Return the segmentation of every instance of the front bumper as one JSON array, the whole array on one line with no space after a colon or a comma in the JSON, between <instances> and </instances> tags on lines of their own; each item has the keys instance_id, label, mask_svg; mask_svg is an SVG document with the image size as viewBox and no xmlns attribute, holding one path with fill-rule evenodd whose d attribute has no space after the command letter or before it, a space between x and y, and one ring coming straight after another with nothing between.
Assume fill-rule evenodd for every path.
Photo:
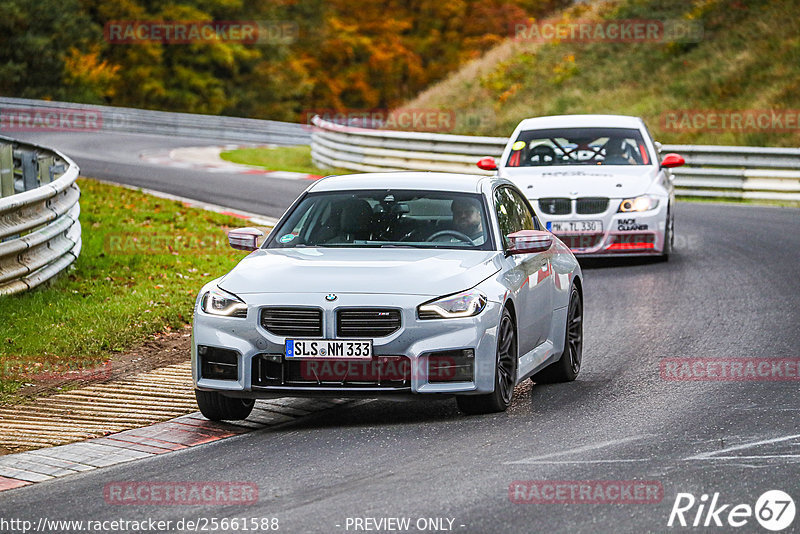
<instances>
[{"instance_id":1,"label":"front bumper","mask_svg":"<svg viewBox=\"0 0 800 534\"><path fill-rule=\"evenodd\" d=\"M572 251L577 256L636 256L661 255L664 249L667 220L667 202L662 200L657 208L644 212L617 213L616 210L619 205L619 200L613 198L609 204L609 210L603 213L580 215L573 213L565 215L557 215L539 214L540 218L549 230L553 222L561 222L602 221L602 231L568 232L553 231Z\"/></svg>"},{"instance_id":2,"label":"front bumper","mask_svg":"<svg viewBox=\"0 0 800 534\"><path fill-rule=\"evenodd\" d=\"M488 393L494 389L497 324L501 314L501 304L490 301L478 316L460 319L421 320L417 318L416 306L430 300L431 296L401 295L340 294L335 302L327 302L322 294L289 293L239 295L248 305L247 318L219 317L206 314L199 309L199 299L195 309L192 345L192 372L195 388L223 392L228 396L254 398L331 395L342 396L371 396L384 395ZM349 339L336 337L336 311L342 308L393 308L401 311L400 328L388 336L373 338L373 361L354 361L351 368L385 369L385 365L406 360L402 372L393 371L389 380L374 381L368 378L341 380L333 379L329 372L337 362L341 368L344 360L295 360L284 358L286 337L268 332L261 323L261 307L312 307L322 309L323 339ZM444 382L436 379L435 360L444 351L474 350L472 379ZM198 346L235 351L236 370L229 379L204 378ZM264 380L265 361L275 371L270 376L281 376L280 380Z\"/></svg>"}]
</instances>

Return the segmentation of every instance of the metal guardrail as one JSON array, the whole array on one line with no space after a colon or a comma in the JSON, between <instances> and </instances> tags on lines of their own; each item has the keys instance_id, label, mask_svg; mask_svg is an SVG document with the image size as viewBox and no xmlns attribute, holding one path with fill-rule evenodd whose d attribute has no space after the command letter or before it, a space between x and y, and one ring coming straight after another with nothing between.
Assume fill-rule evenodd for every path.
<instances>
[{"instance_id":1,"label":"metal guardrail","mask_svg":"<svg viewBox=\"0 0 800 534\"><path fill-rule=\"evenodd\" d=\"M17 293L34 287L53 277L74 262L81 250L81 229L79 221L79 189L75 182L79 173L77 165L59 152L36 145L18 142L10 138L0 137L0 295Z\"/></svg>"},{"instance_id":2,"label":"metal guardrail","mask_svg":"<svg viewBox=\"0 0 800 534\"><path fill-rule=\"evenodd\" d=\"M508 139L501 137L486 137L364 129L344 126L315 117L312 121L315 127L311 139L312 158L317 165L369 172L401 170L413 170L457 172L472 174L493 174L477 168L475 164L480 156L500 157ZM661 152L677 152L686 159L687 166L671 170L675 178L676 193L683 196L770 200L800 200L800 148L776 148L697 145L662 145Z\"/></svg>"},{"instance_id":3,"label":"metal guardrail","mask_svg":"<svg viewBox=\"0 0 800 534\"><path fill-rule=\"evenodd\" d=\"M0 121L7 132L16 128L25 129L48 130L51 124L53 130L82 131L111 131L123 133L137 133L192 137L244 143L290 145L308 145L311 137L311 127L307 125L266 120L185 113L178 113L128 108L0 97Z\"/></svg>"}]
</instances>

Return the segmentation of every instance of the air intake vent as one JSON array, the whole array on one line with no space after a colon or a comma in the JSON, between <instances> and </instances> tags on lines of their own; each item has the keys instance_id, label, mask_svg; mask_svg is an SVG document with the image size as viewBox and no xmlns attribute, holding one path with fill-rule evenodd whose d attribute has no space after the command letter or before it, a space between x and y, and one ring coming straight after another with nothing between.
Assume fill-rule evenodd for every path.
<instances>
[{"instance_id":1,"label":"air intake vent","mask_svg":"<svg viewBox=\"0 0 800 534\"><path fill-rule=\"evenodd\" d=\"M384 337L396 332L401 327L401 316L400 311L396 309L354 308L350 309L340 309L337 313L337 337L367 338Z\"/></svg>"},{"instance_id":2,"label":"air intake vent","mask_svg":"<svg viewBox=\"0 0 800 534\"><path fill-rule=\"evenodd\" d=\"M546 215L562 215L571 213L571 200L567 198L543 198L539 200L539 209Z\"/></svg>"},{"instance_id":3,"label":"air intake vent","mask_svg":"<svg viewBox=\"0 0 800 534\"><path fill-rule=\"evenodd\" d=\"M318 308L269 307L261 309L261 325L268 331L276 335L288 337L321 337L323 333L322 322L322 310Z\"/></svg>"},{"instance_id":4,"label":"air intake vent","mask_svg":"<svg viewBox=\"0 0 800 534\"><path fill-rule=\"evenodd\" d=\"M592 214L603 213L608 209L609 199L601 197L584 197L577 199L576 205L576 212L579 214Z\"/></svg>"},{"instance_id":5,"label":"air intake vent","mask_svg":"<svg viewBox=\"0 0 800 534\"><path fill-rule=\"evenodd\" d=\"M238 354L235 350L199 345L197 351L200 361L200 377L207 379L232 380L238 380Z\"/></svg>"}]
</instances>

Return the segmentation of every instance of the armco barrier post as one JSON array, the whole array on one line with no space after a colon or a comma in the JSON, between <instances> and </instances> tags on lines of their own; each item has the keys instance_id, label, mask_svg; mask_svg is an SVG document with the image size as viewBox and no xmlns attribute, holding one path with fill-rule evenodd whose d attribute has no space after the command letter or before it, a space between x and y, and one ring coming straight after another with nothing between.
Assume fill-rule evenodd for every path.
<instances>
[{"instance_id":1,"label":"armco barrier post","mask_svg":"<svg viewBox=\"0 0 800 534\"><path fill-rule=\"evenodd\" d=\"M29 191L38 187L38 160L35 151L19 150L21 162L23 182L23 191Z\"/></svg>"},{"instance_id":2,"label":"armco barrier post","mask_svg":"<svg viewBox=\"0 0 800 534\"><path fill-rule=\"evenodd\" d=\"M44 185L50 183L52 180L53 173L54 159L52 156L38 156L38 180L40 185Z\"/></svg>"},{"instance_id":3,"label":"armco barrier post","mask_svg":"<svg viewBox=\"0 0 800 534\"><path fill-rule=\"evenodd\" d=\"M0 198L11 196L15 193L14 184L13 146L9 144L0 144Z\"/></svg>"}]
</instances>

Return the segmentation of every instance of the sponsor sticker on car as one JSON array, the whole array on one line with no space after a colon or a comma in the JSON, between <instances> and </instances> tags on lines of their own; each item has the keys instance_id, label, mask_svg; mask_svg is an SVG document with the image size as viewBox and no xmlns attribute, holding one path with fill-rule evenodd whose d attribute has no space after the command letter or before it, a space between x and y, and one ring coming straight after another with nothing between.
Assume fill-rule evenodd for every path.
<instances>
[{"instance_id":1,"label":"sponsor sticker on car","mask_svg":"<svg viewBox=\"0 0 800 534\"><path fill-rule=\"evenodd\" d=\"M372 340L331 340L309 339L296 339L298 340L286 339L285 352L286 358L305 359L372 359Z\"/></svg>"}]
</instances>

